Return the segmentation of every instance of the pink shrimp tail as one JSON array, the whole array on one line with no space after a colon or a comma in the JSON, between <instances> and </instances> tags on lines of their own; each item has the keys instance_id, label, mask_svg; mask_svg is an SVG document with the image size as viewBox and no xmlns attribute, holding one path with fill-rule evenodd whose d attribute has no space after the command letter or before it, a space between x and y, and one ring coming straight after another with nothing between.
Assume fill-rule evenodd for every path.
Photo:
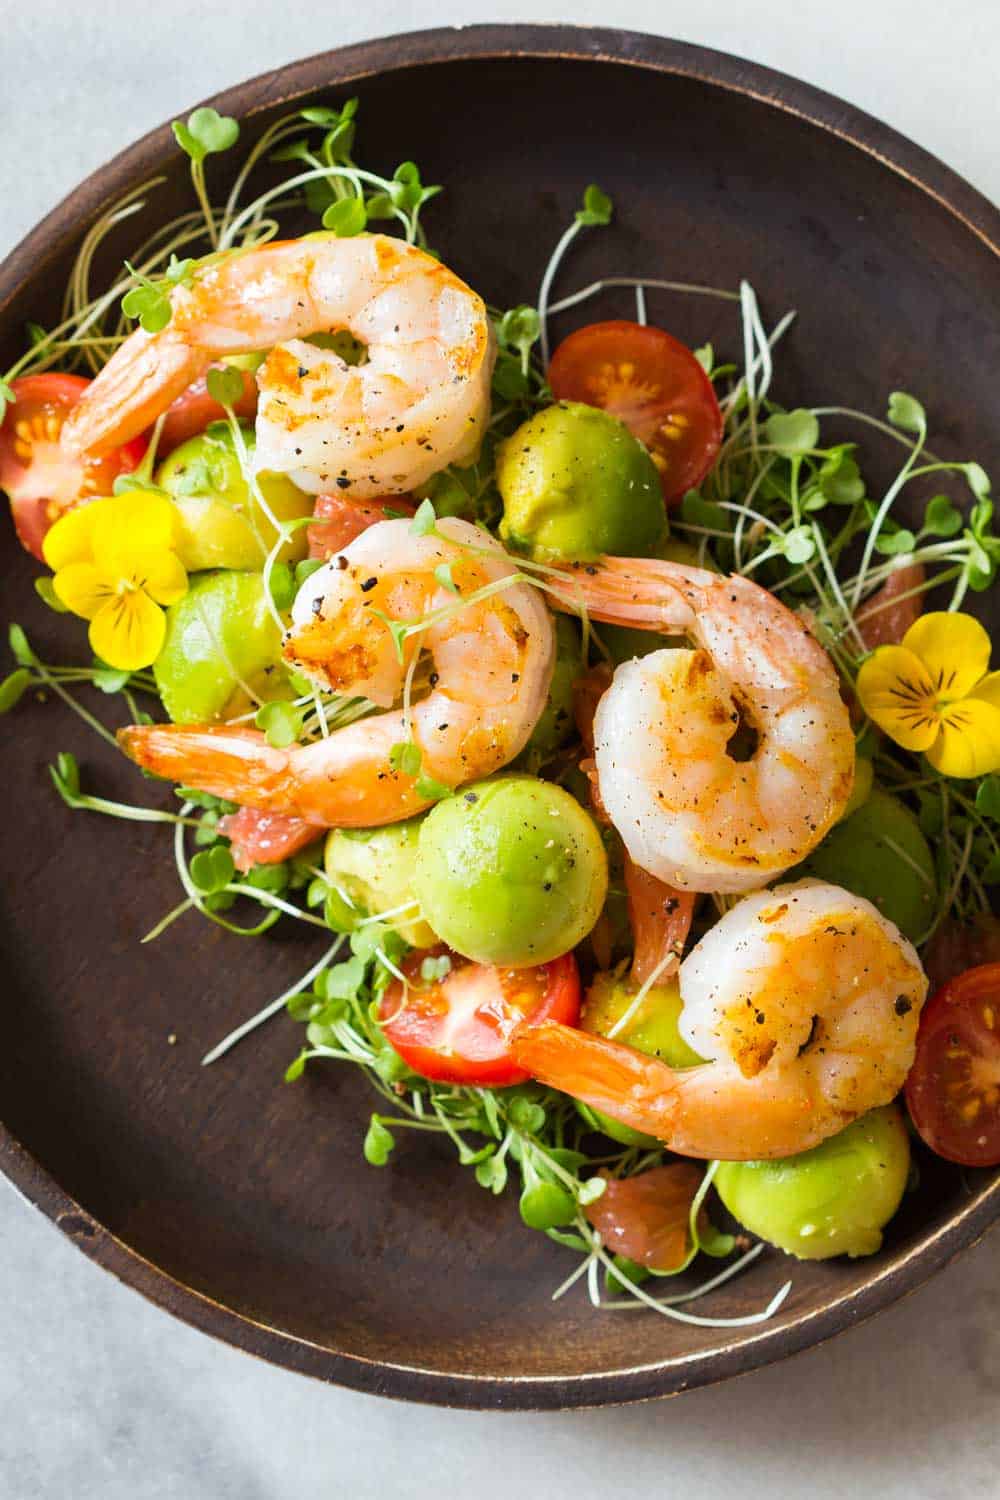
<instances>
[{"instance_id":1,"label":"pink shrimp tail","mask_svg":"<svg viewBox=\"0 0 1000 1500\"><path fill-rule=\"evenodd\" d=\"M122 344L89 387L65 423L60 438L63 449L72 456L100 456L145 431L203 372L211 358L175 337L147 334L139 328Z\"/></svg>"},{"instance_id":2,"label":"pink shrimp tail","mask_svg":"<svg viewBox=\"0 0 1000 1500\"><path fill-rule=\"evenodd\" d=\"M668 1141L674 1120L676 1087L674 1071L656 1059L595 1034L548 1020L536 1026L522 1025L513 1036L513 1053L518 1064L543 1084L569 1094L623 1124Z\"/></svg>"},{"instance_id":3,"label":"pink shrimp tail","mask_svg":"<svg viewBox=\"0 0 1000 1500\"><path fill-rule=\"evenodd\" d=\"M133 725L119 731L117 738L122 750L141 767L165 779L176 781L263 812L296 814L289 752L273 748L259 731L235 727L195 725Z\"/></svg>"}]
</instances>

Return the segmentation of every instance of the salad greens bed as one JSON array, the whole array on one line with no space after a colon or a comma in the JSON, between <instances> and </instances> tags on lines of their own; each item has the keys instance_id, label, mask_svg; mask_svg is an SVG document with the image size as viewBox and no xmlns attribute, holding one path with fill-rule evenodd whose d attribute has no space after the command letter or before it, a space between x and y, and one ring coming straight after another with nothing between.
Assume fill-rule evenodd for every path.
<instances>
[{"instance_id":1,"label":"salad greens bed","mask_svg":"<svg viewBox=\"0 0 1000 1500\"><path fill-rule=\"evenodd\" d=\"M725 423L719 459L698 490L689 490L671 517L672 533L701 565L751 576L808 619L850 689L870 648L860 624L934 588L950 613L993 583L1000 555L988 477L977 463L942 461L928 445L928 416L915 396L894 392L885 419L839 405L785 410L771 398L777 352L795 314L767 326L751 285L718 289L653 278L609 277L561 297L554 292L575 238L612 221L612 202L593 184L550 257L534 305L490 309L498 344L489 435L475 465L443 471L425 489L413 525L430 530L439 516L462 515L495 530L503 510L494 475L497 443L551 401L547 380L550 317L590 304L608 290L632 288L641 324L651 295L713 299L730 305L741 359L729 363L707 344L696 353L717 392ZM84 787L76 758L66 751L50 767L54 789L70 809L171 826L181 895L143 940L156 941L191 911L241 937L258 937L283 920L295 920L329 936L321 955L287 990L229 1033L203 1059L212 1064L267 1019L284 1012L303 1028L303 1040L284 1077L292 1084L311 1066L334 1060L363 1068L379 1101L360 1144L368 1163L383 1167L403 1130L446 1136L484 1191L498 1195L515 1183L524 1222L580 1255L555 1297L583 1278L594 1304L615 1310L646 1306L675 1320L716 1325L753 1323L770 1317L789 1291L787 1282L767 1306L738 1319L704 1317L682 1308L738 1273L766 1248L714 1228L704 1210L718 1163L708 1165L690 1211L687 1265L700 1253L725 1260L724 1268L698 1285L654 1296L648 1270L608 1251L584 1211L606 1188L596 1169L623 1180L666 1160L663 1151L605 1140L567 1097L534 1084L496 1090L431 1082L410 1072L381 1032L376 1006L409 950L397 927L416 914L414 902L370 914L358 909L327 873L315 849L241 874L219 824L236 806L186 787L175 810L112 801ZM141 239L142 217L160 179L140 184L104 214L82 240L55 327L28 326L26 348L0 381L0 417L14 379L54 369L96 374L135 324L154 334L170 322L170 292L219 255L246 250L277 235L286 216L308 214L325 230L347 237L379 224L428 249L422 212L439 192L409 160L386 178L359 167L354 158L357 100L337 108L311 107L279 119L251 147L222 202L211 197L211 158L237 148L238 122L201 108L173 129L189 160L194 206ZM953 777L900 745L855 705L858 755L875 786L902 800L934 849L930 868L902 837L879 840L884 878L919 882L924 893L918 945L930 941L944 921L990 911L990 889L1000 881L1000 776ZM119 699L130 722L149 722L159 694L152 671L44 662L20 623L8 635L16 666L0 687L0 712L9 711L28 691L58 698L107 742L115 739L81 694L88 689ZM243 720L261 728L275 747L317 739L371 711L371 704L319 691L292 673L290 696L249 704ZM278 518L262 570L266 606L278 629L299 585L319 562L284 560L285 545L310 518ZM219 432L248 474L246 433L235 410L243 383L238 370L211 371L208 390L226 411ZM94 291L93 261L108 235L135 220L137 247L113 285ZM870 434L899 447L899 467L887 488L870 494L857 440ZM140 467L115 481L115 492L154 491L158 426ZM531 769L567 781L573 757L562 748ZM601 631L584 622L585 654L593 663L607 653ZM49 609L64 609L47 575L35 583ZM251 195L259 175L274 177L274 163L284 164L281 180ZM407 771L419 772L419 751L396 747ZM525 560L523 573L544 587L546 568ZM919 525L899 518L914 513L913 494L922 496ZM880 593L906 569L906 587ZM451 790L424 782L428 797Z\"/></svg>"}]
</instances>

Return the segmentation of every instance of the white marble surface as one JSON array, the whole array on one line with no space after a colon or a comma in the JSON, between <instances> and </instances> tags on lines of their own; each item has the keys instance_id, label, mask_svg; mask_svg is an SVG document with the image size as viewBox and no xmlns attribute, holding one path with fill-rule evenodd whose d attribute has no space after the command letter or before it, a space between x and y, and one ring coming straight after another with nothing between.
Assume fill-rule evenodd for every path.
<instances>
[{"instance_id":1,"label":"white marble surface","mask_svg":"<svg viewBox=\"0 0 1000 1500\"><path fill-rule=\"evenodd\" d=\"M0 1495L10 1500L268 1500L276 1497L425 1500L446 1486L481 1499L557 1490L584 1500L624 1492L701 1499L726 1493L832 1500L852 1491L897 1500L995 1496L999 1488L1000 1335L995 1292L1000 1250L996 1236L883 1317L827 1346L723 1388L641 1408L539 1417L442 1413L329 1389L252 1361L174 1322L89 1264L11 1192L0 1201ZM226 0L116 0L0 0L3 144L8 187L0 203L0 254L82 176L131 139L215 89L327 46L419 26L493 19L560 19L565 8L548 0L438 0L432 11L412 0L260 6ZM995 0L932 7L907 0L754 0L622 0L612 9L597 0L575 0L574 19L674 34L758 59L817 83L875 112L934 151L999 200L996 81L1000 73L1000 27Z\"/></svg>"}]
</instances>

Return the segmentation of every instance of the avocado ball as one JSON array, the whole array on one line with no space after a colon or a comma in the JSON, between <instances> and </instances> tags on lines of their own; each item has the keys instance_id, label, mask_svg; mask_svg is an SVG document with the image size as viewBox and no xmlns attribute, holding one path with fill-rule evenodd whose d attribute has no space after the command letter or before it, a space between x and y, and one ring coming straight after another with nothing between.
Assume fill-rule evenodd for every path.
<instances>
[{"instance_id":1,"label":"avocado ball","mask_svg":"<svg viewBox=\"0 0 1000 1500\"><path fill-rule=\"evenodd\" d=\"M415 879L421 818L368 830L333 829L327 835L324 857L325 872L334 888L347 896L349 905L362 916L374 916L387 911L394 911L408 902L416 902ZM414 911L398 913L390 919L391 925L404 941L416 948L428 948L438 942L438 934L420 916L415 904Z\"/></svg>"},{"instance_id":2,"label":"avocado ball","mask_svg":"<svg viewBox=\"0 0 1000 1500\"><path fill-rule=\"evenodd\" d=\"M661 1060L671 1068L685 1068L705 1061L683 1040L678 1025L682 1004L677 979L671 979L665 984L651 987L638 1008L621 1030L615 1033L614 1040ZM635 1002L637 991L627 980L610 973L596 975L588 993L581 1013L580 1028L606 1037ZM660 1144L655 1138L626 1125L587 1105L578 1102L577 1109L588 1124L622 1144L655 1147Z\"/></svg>"},{"instance_id":3,"label":"avocado ball","mask_svg":"<svg viewBox=\"0 0 1000 1500\"><path fill-rule=\"evenodd\" d=\"M720 1163L714 1179L715 1188L728 1211L753 1234L800 1259L823 1259L843 1254L853 1257L875 1254L882 1244L882 1229L897 1210L907 1184L910 1164L909 1139L901 1112L895 1104L869 1112L815 1148L795 1156L775 1160Z\"/></svg>"},{"instance_id":4,"label":"avocado ball","mask_svg":"<svg viewBox=\"0 0 1000 1500\"><path fill-rule=\"evenodd\" d=\"M533 773L546 763L574 731L573 700L573 684L583 671L582 644L578 625L569 617L561 615L555 618L556 656L547 702L524 749L516 761L516 766Z\"/></svg>"},{"instance_id":5,"label":"avocado ball","mask_svg":"<svg viewBox=\"0 0 1000 1500\"><path fill-rule=\"evenodd\" d=\"M230 426L225 422L214 422L201 434L181 444L159 465L155 482L169 494L179 514L177 554L189 573L213 568L260 569L276 539L276 530L245 479ZM264 473L257 480L268 507L279 522L296 520L311 515L315 498L302 492L284 475ZM306 527L297 527L278 554L280 561L296 561L305 556L307 549ZM240 424L248 456L253 456L255 442L254 428Z\"/></svg>"},{"instance_id":6,"label":"avocado ball","mask_svg":"<svg viewBox=\"0 0 1000 1500\"><path fill-rule=\"evenodd\" d=\"M856 810L836 824L823 841L788 879L813 876L840 886L871 901L893 923L913 942L926 932L935 907L937 890L933 855L914 814L900 799L876 787Z\"/></svg>"},{"instance_id":7,"label":"avocado ball","mask_svg":"<svg viewBox=\"0 0 1000 1500\"><path fill-rule=\"evenodd\" d=\"M508 775L470 784L433 808L421 824L415 886L424 916L442 940L459 953L475 961L517 968L544 963L569 951L591 930L601 911L607 887L607 860L602 840L590 814L558 785L525 775Z\"/></svg>"},{"instance_id":8,"label":"avocado ball","mask_svg":"<svg viewBox=\"0 0 1000 1500\"><path fill-rule=\"evenodd\" d=\"M288 681L281 655L281 635L269 608L261 573L229 570L202 574L191 579L187 593L166 611L167 626L164 644L153 668L158 692L172 721L184 723L224 720L253 707L253 700L246 695L248 687L259 701L288 695Z\"/></svg>"},{"instance_id":9,"label":"avocado ball","mask_svg":"<svg viewBox=\"0 0 1000 1500\"><path fill-rule=\"evenodd\" d=\"M617 418L598 408L566 401L536 413L497 447L496 480L505 509L499 533L507 546L543 561L593 558L603 553L631 556L650 555L668 528L659 477L648 451Z\"/></svg>"}]
</instances>

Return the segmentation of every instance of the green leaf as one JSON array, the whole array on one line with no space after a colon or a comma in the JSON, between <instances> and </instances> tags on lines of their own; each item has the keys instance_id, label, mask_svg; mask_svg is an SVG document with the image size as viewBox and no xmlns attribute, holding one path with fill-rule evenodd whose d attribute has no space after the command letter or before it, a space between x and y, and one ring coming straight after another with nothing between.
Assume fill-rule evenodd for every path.
<instances>
[{"instance_id":1,"label":"green leaf","mask_svg":"<svg viewBox=\"0 0 1000 1500\"><path fill-rule=\"evenodd\" d=\"M361 197L351 197L337 200L328 207L321 218L324 228L331 230L339 237L353 237L365 231L368 217L364 201Z\"/></svg>"},{"instance_id":2,"label":"green leaf","mask_svg":"<svg viewBox=\"0 0 1000 1500\"><path fill-rule=\"evenodd\" d=\"M363 1152L366 1160L373 1166L385 1165L395 1145L395 1140L392 1134L373 1113L364 1141Z\"/></svg>"},{"instance_id":3,"label":"green leaf","mask_svg":"<svg viewBox=\"0 0 1000 1500\"><path fill-rule=\"evenodd\" d=\"M494 1153L483 1158L475 1167L475 1177L480 1186L496 1195L502 1193L508 1181L508 1170L505 1160Z\"/></svg>"},{"instance_id":4,"label":"green leaf","mask_svg":"<svg viewBox=\"0 0 1000 1500\"><path fill-rule=\"evenodd\" d=\"M788 412L777 412L770 416L764 426L765 441L782 455L789 458L803 455L817 448L820 434L819 422L812 412L804 409L796 409Z\"/></svg>"},{"instance_id":5,"label":"green leaf","mask_svg":"<svg viewBox=\"0 0 1000 1500\"><path fill-rule=\"evenodd\" d=\"M587 1205L595 1201L603 1195L607 1187L607 1180L603 1177L595 1175L582 1183L578 1192L578 1200L581 1205Z\"/></svg>"},{"instance_id":6,"label":"green leaf","mask_svg":"<svg viewBox=\"0 0 1000 1500\"><path fill-rule=\"evenodd\" d=\"M926 414L922 405L917 399L905 392L895 391L890 394L888 406L888 421L897 428L922 435L926 430Z\"/></svg>"},{"instance_id":7,"label":"green leaf","mask_svg":"<svg viewBox=\"0 0 1000 1500\"><path fill-rule=\"evenodd\" d=\"M499 350L492 379L492 391L504 402L518 401L530 394L531 383L523 368L519 357L507 350Z\"/></svg>"},{"instance_id":8,"label":"green leaf","mask_svg":"<svg viewBox=\"0 0 1000 1500\"><path fill-rule=\"evenodd\" d=\"M252 888L266 891L278 895L288 889L291 877L290 867L286 862L256 865L245 874L242 883Z\"/></svg>"},{"instance_id":9,"label":"green leaf","mask_svg":"<svg viewBox=\"0 0 1000 1500\"><path fill-rule=\"evenodd\" d=\"M34 580L34 587L37 594L47 607L57 613L68 613L68 608L55 593L51 577L47 575L41 575Z\"/></svg>"},{"instance_id":10,"label":"green leaf","mask_svg":"<svg viewBox=\"0 0 1000 1500\"><path fill-rule=\"evenodd\" d=\"M591 184L585 189L582 208L575 213L576 223L587 226L603 226L610 222L613 211L613 201L595 184Z\"/></svg>"},{"instance_id":11,"label":"green leaf","mask_svg":"<svg viewBox=\"0 0 1000 1500\"><path fill-rule=\"evenodd\" d=\"M323 560L318 558L306 558L296 564L294 574L296 590L314 573L324 566Z\"/></svg>"},{"instance_id":12,"label":"green leaf","mask_svg":"<svg viewBox=\"0 0 1000 1500\"><path fill-rule=\"evenodd\" d=\"M364 914L346 900L344 895L335 886L327 886L324 898L324 920L331 930L340 933L351 933L357 928Z\"/></svg>"},{"instance_id":13,"label":"green leaf","mask_svg":"<svg viewBox=\"0 0 1000 1500\"><path fill-rule=\"evenodd\" d=\"M686 492L681 503L680 518L684 524L726 532L732 529L729 514L718 504L705 500L695 488Z\"/></svg>"},{"instance_id":14,"label":"green leaf","mask_svg":"<svg viewBox=\"0 0 1000 1500\"><path fill-rule=\"evenodd\" d=\"M819 469L818 482L823 493L831 504L849 506L859 503L864 497L865 487L858 465L845 448L840 447L828 456Z\"/></svg>"},{"instance_id":15,"label":"green leaf","mask_svg":"<svg viewBox=\"0 0 1000 1500\"><path fill-rule=\"evenodd\" d=\"M627 1290L628 1286L639 1284L649 1279L651 1273L648 1268L629 1259L622 1255L614 1255L613 1260L613 1268L605 1268L605 1289L612 1293Z\"/></svg>"},{"instance_id":16,"label":"green leaf","mask_svg":"<svg viewBox=\"0 0 1000 1500\"><path fill-rule=\"evenodd\" d=\"M694 356L697 361L707 375L711 375L715 362L715 358L713 345L709 342L693 350Z\"/></svg>"},{"instance_id":17,"label":"green leaf","mask_svg":"<svg viewBox=\"0 0 1000 1500\"><path fill-rule=\"evenodd\" d=\"M131 673L127 670L112 668L95 656L94 661L93 683L97 687L106 694L112 694L120 692L130 679Z\"/></svg>"},{"instance_id":18,"label":"green leaf","mask_svg":"<svg viewBox=\"0 0 1000 1500\"><path fill-rule=\"evenodd\" d=\"M297 593L296 577L291 566L284 562L276 562L272 567L269 577L269 586L272 600L278 612L285 612L291 608Z\"/></svg>"},{"instance_id":19,"label":"green leaf","mask_svg":"<svg viewBox=\"0 0 1000 1500\"><path fill-rule=\"evenodd\" d=\"M424 536L433 531L437 519L434 507L430 499L424 499L420 504L413 517L410 526L411 533L416 536Z\"/></svg>"},{"instance_id":20,"label":"green leaf","mask_svg":"<svg viewBox=\"0 0 1000 1500\"><path fill-rule=\"evenodd\" d=\"M266 734L269 744L275 748L287 748L297 741L302 729L303 711L291 702L283 701L274 701L262 705L255 715L255 725Z\"/></svg>"},{"instance_id":21,"label":"green leaf","mask_svg":"<svg viewBox=\"0 0 1000 1500\"><path fill-rule=\"evenodd\" d=\"M545 1230L572 1223L577 1215L577 1204L570 1193L553 1183L540 1182L522 1192L519 1202L519 1208L522 1220L530 1228Z\"/></svg>"},{"instance_id":22,"label":"green leaf","mask_svg":"<svg viewBox=\"0 0 1000 1500\"><path fill-rule=\"evenodd\" d=\"M514 307L505 312L495 325L499 346L525 357L540 336L540 321L537 308L523 304Z\"/></svg>"},{"instance_id":23,"label":"green leaf","mask_svg":"<svg viewBox=\"0 0 1000 1500\"><path fill-rule=\"evenodd\" d=\"M151 284L146 284L132 288L123 296L121 304L123 313L128 317L138 320L143 330L151 334L159 333L170 323L172 313L170 301L165 291Z\"/></svg>"},{"instance_id":24,"label":"green leaf","mask_svg":"<svg viewBox=\"0 0 1000 1500\"><path fill-rule=\"evenodd\" d=\"M2 421L8 405L16 404L16 396L10 384L6 381L0 378L0 421Z\"/></svg>"},{"instance_id":25,"label":"green leaf","mask_svg":"<svg viewBox=\"0 0 1000 1500\"><path fill-rule=\"evenodd\" d=\"M37 658L30 646L26 634L21 626L16 623L10 623L8 630L8 638L10 650L18 664L24 666L38 665Z\"/></svg>"},{"instance_id":26,"label":"green leaf","mask_svg":"<svg viewBox=\"0 0 1000 1500\"><path fill-rule=\"evenodd\" d=\"M809 561L815 553L815 541L810 527L804 526L797 526L785 533L780 545L783 552L788 561L794 565L800 565Z\"/></svg>"},{"instance_id":27,"label":"green leaf","mask_svg":"<svg viewBox=\"0 0 1000 1500\"><path fill-rule=\"evenodd\" d=\"M393 200L386 192L378 192L367 197L365 205L367 218L373 220L379 220L393 218L395 211Z\"/></svg>"},{"instance_id":28,"label":"green leaf","mask_svg":"<svg viewBox=\"0 0 1000 1500\"><path fill-rule=\"evenodd\" d=\"M994 821L1000 822L1000 775L987 775L980 783L976 793L975 804L977 810Z\"/></svg>"},{"instance_id":29,"label":"green leaf","mask_svg":"<svg viewBox=\"0 0 1000 1500\"><path fill-rule=\"evenodd\" d=\"M460 591L455 583L452 574L452 563L448 561L437 565L434 570L436 582L450 592L457 595Z\"/></svg>"},{"instance_id":30,"label":"green leaf","mask_svg":"<svg viewBox=\"0 0 1000 1500\"><path fill-rule=\"evenodd\" d=\"M396 742L391 748L389 754L389 766L395 772L414 777L419 774L422 762L422 754L419 747L412 741Z\"/></svg>"},{"instance_id":31,"label":"green leaf","mask_svg":"<svg viewBox=\"0 0 1000 1500\"><path fill-rule=\"evenodd\" d=\"M984 500L989 496L991 489L991 481L985 471L978 463L971 462L964 465L964 472L968 485L975 497L979 500Z\"/></svg>"},{"instance_id":32,"label":"green leaf","mask_svg":"<svg viewBox=\"0 0 1000 1500\"><path fill-rule=\"evenodd\" d=\"M284 1080L287 1084L293 1082L300 1078L305 1070L307 1059L307 1054L303 1051L299 1055L289 1066L286 1070L284 1076Z\"/></svg>"},{"instance_id":33,"label":"green leaf","mask_svg":"<svg viewBox=\"0 0 1000 1500\"><path fill-rule=\"evenodd\" d=\"M356 998L364 983L367 965L365 960L357 954L348 959L331 967L326 973L325 992L327 999L332 1000L350 1001Z\"/></svg>"},{"instance_id":34,"label":"green leaf","mask_svg":"<svg viewBox=\"0 0 1000 1500\"><path fill-rule=\"evenodd\" d=\"M894 556L912 552L916 545L916 539L912 531L903 527L889 533L884 527L875 540L875 548L881 555Z\"/></svg>"},{"instance_id":35,"label":"green leaf","mask_svg":"<svg viewBox=\"0 0 1000 1500\"><path fill-rule=\"evenodd\" d=\"M0 715L9 712L18 704L31 683L31 674L26 668L20 667L10 674L0 683Z\"/></svg>"},{"instance_id":36,"label":"green leaf","mask_svg":"<svg viewBox=\"0 0 1000 1500\"><path fill-rule=\"evenodd\" d=\"M206 388L212 399L222 406L232 408L243 394L244 386L242 373L228 364L208 368L206 376Z\"/></svg>"},{"instance_id":37,"label":"green leaf","mask_svg":"<svg viewBox=\"0 0 1000 1500\"><path fill-rule=\"evenodd\" d=\"M945 538L955 536L961 531L963 524L962 514L946 494L937 494L929 500L925 509L922 529L927 534Z\"/></svg>"},{"instance_id":38,"label":"green leaf","mask_svg":"<svg viewBox=\"0 0 1000 1500\"><path fill-rule=\"evenodd\" d=\"M418 797L424 800L436 802L452 796L453 788L429 776L419 776L416 780L414 789Z\"/></svg>"},{"instance_id":39,"label":"green leaf","mask_svg":"<svg viewBox=\"0 0 1000 1500\"><path fill-rule=\"evenodd\" d=\"M511 1124L517 1129L529 1134L536 1134L542 1130L545 1124L546 1116L544 1108L536 1102L522 1096L517 1096L511 1102L508 1108L508 1116Z\"/></svg>"},{"instance_id":40,"label":"green leaf","mask_svg":"<svg viewBox=\"0 0 1000 1500\"><path fill-rule=\"evenodd\" d=\"M25 326L25 331L30 347L36 348L48 341L50 336L43 326L35 322L29 320Z\"/></svg>"},{"instance_id":41,"label":"green leaf","mask_svg":"<svg viewBox=\"0 0 1000 1500\"><path fill-rule=\"evenodd\" d=\"M222 845L217 845L212 848L201 851L193 856L189 868L192 882L201 894L212 895L220 891L232 881L235 874L235 864L230 850Z\"/></svg>"},{"instance_id":42,"label":"green leaf","mask_svg":"<svg viewBox=\"0 0 1000 1500\"><path fill-rule=\"evenodd\" d=\"M62 798L72 807L80 792L80 776L78 764L74 756L68 752L58 752L55 766L49 767L51 777Z\"/></svg>"},{"instance_id":43,"label":"green leaf","mask_svg":"<svg viewBox=\"0 0 1000 1500\"><path fill-rule=\"evenodd\" d=\"M201 107L190 115L186 123L176 120L172 122L173 133L182 150L196 163L200 163L207 155L222 152L232 147L239 138L239 124L234 118L219 115L215 108Z\"/></svg>"}]
</instances>

